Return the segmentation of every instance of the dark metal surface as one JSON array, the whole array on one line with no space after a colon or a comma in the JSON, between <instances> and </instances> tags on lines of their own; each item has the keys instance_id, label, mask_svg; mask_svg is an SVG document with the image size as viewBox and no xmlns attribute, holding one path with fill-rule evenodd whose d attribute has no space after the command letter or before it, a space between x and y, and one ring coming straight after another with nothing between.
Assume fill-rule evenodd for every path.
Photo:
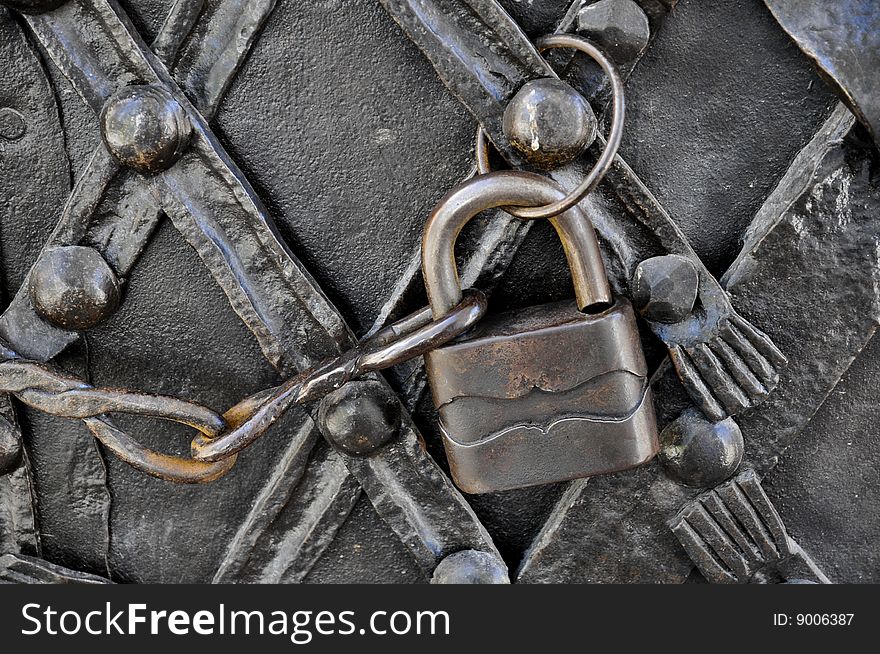
<instances>
[{"instance_id":1,"label":"dark metal surface","mask_svg":"<svg viewBox=\"0 0 880 654\"><path fill-rule=\"evenodd\" d=\"M110 583L107 579L58 566L36 558L23 555L5 554L0 557L0 583L53 584L85 584L89 585Z\"/></svg>"},{"instance_id":2,"label":"dark metal surface","mask_svg":"<svg viewBox=\"0 0 880 654\"><path fill-rule=\"evenodd\" d=\"M494 544L514 570L532 541L518 580L682 581L695 564L714 581L712 561L737 565L736 581L820 580L856 580L876 578L876 557L863 546L877 538L875 404L870 393L878 371L872 347L854 361L876 327L873 147L841 109L796 158L826 116L830 95L761 3L640 2L651 33L644 49L644 20L595 22L610 2L501 3L529 37L582 27L607 48L622 42L639 56L613 55L628 86L629 119L621 150L637 174L619 162L583 206L596 223L611 286L636 296L630 280L645 258L682 255L698 276L695 309L688 311L693 277L651 276L645 306L673 307L650 326L671 346L696 401L708 414L737 412L746 463L766 475L757 493L778 506L775 516L762 504L728 502L728 510L753 510L793 535L816 560L807 566L792 544L741 532L760 548L769 544L802 570L785 571L768 552L736 554L697 521L690 541L709 556L690 558L667 525L700 491L736 471L740 449L735 424L701 419L669 363L661 363L652 388L668 439L665 463L584 482L461 499L445 479L435 412L421 399L425 374L416 359L388 374L404 408L398 438L388 414L345 410L361 427L325 432L335 445L358 441L375 454L347 456L322 438L307 414L291 408L215 486L181 488L152 480L105 455L82 425L0 400L13 471L0 477L0 551L34 553L31 570L59 564L121 580L328 581L508 581ZM103 6L73 0L39 19L64 37L34 52L22 35L23 20L0 8L0 61L9 73L0 84L0 152L5 168L1 239L7 292L21 291L0 326L28 354L50 359L70 344L56 364L89 386L146 388L218 408L284 381L261 357L258 343L225 302L235 283L216 262L207 273L179 233L161 220L169 188L117 164L101 143L100 121L73 91L65 74L92 93L64 60L69 45L98 73L119 54L136 68L151 56L139 38L151 40L162 62L201 116L210 166L188 165L188 186L177 189L175 221L198 244L220 219L219 243L245 262L274 217L279 229L266 240L295 251L306 278L303 298L330 298L354 330L394 339L401 331L381 329L423 303L415 243L429 206L468 174L473 126L376 3L318 3L293 9L273 2L144 0L108 14L82 14L95 58L75 44L78 36L51 16ZM461 237L462 284L494 290L494 312L571 295L564 258L551 229L494 212L477 220ZM53 328L35 311L27 272L44 245L83 246L98 252L120 283L123 303L84 333ZM143 447L187 457L188 430L119 415L119 433L143 433ZM588 60L547 55L606 121L602 78ZM347 346L324 348L325 324L279 332L294 353L314 352L282 373L286 377ZM272 293L286 297L269 265L231 269L265 289L250 326L273 314ZM742 230L763 203L728 285L742 322L711 277L734 259ZM470 41L454 21L445 24L467 58L502 33L503 19ZM582 160L556 177L573 188L599 155L599 141ZM486 17L497 4L434 3L458 16ZM519 28L509 32L491 65L506 65L522 43ZM11 567L21 579L50 581L77 576L69 569L57 575ZM136 43L120 46L100 37L107 19ZM247 176L252 213L226 194ZM644 324L642 334L652 369L663 357ZM113 79L112 88L146 81L165 89L163 79ZM754 320L790 359L784 368L770 340L749 325ZM389 387L372 378L362 383L388 399ZM413 418L440 468L421 450ZM256 238L236 233L237 225L254 226ZM65 209L71 174L77 182ZM688 340L697 329L706 345ZM834 48L850 38L837 31Z\"/></svg>"},{"instance_id":3,"label":"dark metal surface","mask_svg":"<svg viewBox=\"0 0 880 654\"><path fill-rule=\"evenodd\" d=\"M617 260L610 267L625 278L617 283L621 291L625 289L639 262L652 256L675 254L689 258L700 273L699 306L685 319L674 325L651 323L652 330L666 345L684 384L697 406L713 420L721 420L761 401L773 388L778 380L778 369L785 364L785 357L766 335L737 313L718 284L693 251L683 233L631 169L616 153L623 117L623 99L622 82L607 59L588 42L578 37L557 34L538 41L550 47L572 47L587 51L600 65L613 82L614 111L608 145L600 154L595 150L604 145L604 138L577 162L551 174L565 188L574 189L568 199L537 209L509 209L518 216L544 217L567 207L585 191L591 189L605 176L606 181L582 202ZM732 375L725 372L719 356L736 370ZM481 95L461 98L466 104L478 102ZM442 78L444 63L433 61ZM481 79L476 69L470 73L477 82Z\"/></svg>"},{"instance_id":4,"label":"dark metal surface","mask_svg":"<svg viewBox=\"0 0 880 654\"><path fill-rule=\"evenodd\" d=\"M726 278L726 287L736 300L774 326L774 335L783 343L812 355L795 359L769 401L736 418L745 438L745 459L760 472L771 471L795 440L807 436L806 425L876 330L878 316L875 283L876 239L874 234L878 193L872 169L873 145L852 135L854 118L841 106L803 149L756 217L742 253ZM686 579L692 564L667 533L666 523L695 493L669 479L659 466L646 466L633 475L602 478L571 484L517 574L521 581L629 579L680 582ZM661 367L651 381L657 397L665 398L657 413L663 427L688 403L669 367ZM610 568L598 567L593 558L623 537L628 533L631 545ZM843 574L846 579L862 579L877 561L868 556ZM840 205L838 192L825 192L847 184L853 205ZM585 551L569 549L572 542L590 542ZM867 515L862 507L848 518L860 520ZM623 522L609 521L608 516L628 516ZM840 285L828 288L828 279L837 279ZM588 540L582 525L591 525ZM563 562L559 557L563 551L571 556ZM876 490L866 491L876 501Z\"/></svg>"},{"instance_id":5,"label":"dark metal surface","mask_svg":"<svg viewBox=\"0 0 880 654\"><path fill-rule=\"evenodd\" d=\"M846 0L831 4L809 0L766 0L766 4L780 24L829 81L849 108L854 112L870 131L875 141L880 142L880 92L877 85L876 72L880 65L880 4L872 0Z\"/></svg>"},{"instance_id":6,"label":"dark metal surface","mask_svg":"<svg viewBox=\"0 0 880 654\"><path fill-rule=\"evenodd\" d=\"M210 133L203 121L182 96L178 95L176 99L187 111L200 137L189 152L197 151L201 158L192 160L189 172L198 173L206 164L211 173L201 178L202 182L222 183L219 189L198 188L200 193L210 189L208 194L199 196L201 201L205 200L224 203L225 211L212 217L227 216L231 201L242 209L247 216L258 218L253 227L257 240L248 244L250 251L240 264L235 259L234 247L246 241L247 236L239 230L232 240L220 235L225 244L219 259L209 250L203 249L199 252L207 257L209 266L214 265L214 271L230 294L233 305L249 323L264 346L270 359L278 361L272 348L270 335L264 327L268 312L278 310L275 305L264 304L260 313L247 308L260 292L260 284L272 286L276 282L271 279L273 266L279 267L283 280L286 275L301 276L301 287L292 293L283 293L275 296L276 300L296 300L300 293L313 294L314 299L305 307L301 307L296 313L302 315L301 309L306 307L312 312L317 312L330 323L327 328L331 337L345 337L348 333L333 326L334 312L321 308L322 294L315 289L285 249L277 241L264 216L260 213L261 207L245 182L230 169L231 162L223 156L218 144L211 140ZM99 3L95 6L81 7L77 2L71 12L94 12L99 33L103 28L106 39L101 45L107 46L111 61L115 56L118 63L111 65L111 73L117 75L128 66L134 71L137 78L162 84L173 95L174 86L160 65L141 49L141 45L132 36L124 22L119 23L121 14L115 14L115 9ZM399 494L380 496L383 492L381 479L388 471L387 467L378 468L371 466L353 466L374 497L374 503L386 510L386 518L397 528L407 530L407 526L429 518L424 510L415 515L410 511L402 511L400 503L408 500ZM160 192L165 210L180 220L189 220L191 210L197 218L205 210L191 195L195 188L186 178L187 162L186 158L155 180L153 184L171 181L172 185L166 188L184 204L183 212L167 205L168 195ZM381 456L403 457L421 467L418 474L408 477L416 492L423 492L420 508L434 501L444 486L451 488L438 474L430 472L430 464L422 453L420 462L411 460L420 458L418 449L407 447L403 449L386 448ZM79 54L88 58L91 45L75 43L81 36L76 29L65 31L65 23L56 21L58 15L53 13L53 19L46 23L32 23L32 27L44 38L50 52L60 53L67 47L81 49ZM87 100L96 108L107 91L107 82L98 75L82 75L82 70L75 66L66 71ZM443 547L435 550L435 542L425 543L422 534L424 526L418 525L416 529L402 535L410 545L417 548L426 547L430 560L445 554ZM311 329L309 339L300 343L306 347L326 348L315 336L319 333ZM250 279L231 279L223 266L228 265L241 276L251 275ZM458 534L460 525L445 520L448 526L445 531ZM404 446L410 438L414 441L414 433L409 429L401 433ZM91 21L67 21L66 26L75 25L84 29ZM195 240L199 238L198 233L184 225L180 228ZM216 226L212 223L209 239L216 241ZM261 267L260 254L268 257L265 261L270 267ZM447 503L440 512L447 514L451 507ZM95 64L108 65L109 61L105 58ZM478 529L476 534L478 542L483 535ZM492 545L476 542L490 549ZM462 517L468 522L466 510ZM296 331L281 333L296 335ZM21 322L13 324L21 327ZM69 62L62 60L62 65Z\"/></svg>"},{"instance_id":7,"label":"dark metal surface","mask_svg":"<svg viewBox=\"0 0 880 654\"><path fill-rule=\"evenodd\" d=\"M64 4L67 0L4 0L2 4L21 12L31 14L37 14L50 11Z\"/></svg>"}]
</instances>

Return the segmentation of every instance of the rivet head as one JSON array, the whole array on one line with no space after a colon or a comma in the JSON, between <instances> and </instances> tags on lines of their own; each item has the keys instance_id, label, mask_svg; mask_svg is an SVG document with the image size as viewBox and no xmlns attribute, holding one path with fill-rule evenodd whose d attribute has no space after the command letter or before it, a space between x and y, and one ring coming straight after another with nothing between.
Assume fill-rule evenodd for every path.
<instances>
[{"instance_id":1,"label":"rivet head","mask_svg":"<svg viewBox=\"0 0 880 654\"><path fill-rule=\"evenodd\" d=\"M21 459L22 449L21 442L16 429L14 425L6 419L0 416L0 476L10 473L17 467Z\"/></svg>"},{"instance_id":2,"label":"rivet head","mask_svg":"<svg viewBox=\"0 0 880 654\"><path fill-rule=\"evenodd\" d=\"M687 258L676 255L666 255L643 260L637 267L632 280L631 287L633 304L643 317L652 321L670 324L680 322L692 312L699 291L699 274L694 264Z\"/></svg>"},{"instance_id":3,"label":"rivet head","mask_svg":"<svg viewBox=\"0 0 880 654\"><path fill-rule=\"evenodd\" d=\"M107 100L101 114L102 137L108 150L121 164L143 173L157 173L168 169L182 156L189 144L192 131L192 125L186 113L176 100L164 89L147 85L123 87Z\"/></svg>"},{"instance_id":4,"label":"rivet head","mask_svg":"<svg viewBox=\"0 0 880 654\"><path fill-rule=\"evenodd\" d=\"M600 0L582 7L577 18L577 31L598 46L620 66L625 66L635 62L646 48L650 39L650 29L647 15L634 0Z\"/></svg>"},{"instance_id":5,"label":"rivet head","mask_svg":"<svg viewBox=\"0 0 880 654\"><path fill-rule=\"evenodd\" d=\"M502 126L504 134L510 143L529 163L538 168L549 169L561 166L571 161L584 152L595 139L597 132L597 119L591 107L583 97L569 85L557 79L547 78L527 82L516 94L505 109Z\"/></svg>"},{"instance_id":6,"label":"rivet head","mask_svg":"<svg viewBox=\"0 0 880 654\"><path fill-rule=\"evenodd\" d=\"M660 436L661 444L660 458L670 476L686 485L701 488L711 488L733 476L741 464L744 450L743 436L739 426L730 418L714 423L707 420L699 411L690 408L664 429Z\"/></svg>"},{"instance_id":7,"label":"rivet head","mask_svg":"<svg viewBox=\"0 0 880 654\"><path fill-rule=\"evenodd\" d=\"M79 246L68 246L51 249L42 255L31 271L29 291L35 311L47 322L63 329L84 330L95 326L110 316L118 306L120 297L120 287L115 274L100 254L92 248Z\"/></svg>"},{"instance_id":8,"label":"rivet head","mask_svg":"<svg viewBox=\"0 0 880 654\"><path fill-rule=\"evenodd\" d=\"M497 556L489 553L473 550L464 550L452 554L446 557L438 564L431 578L430 584L510 584L507 568Z\"/></svg>"},{"instance_id":9,"label":"rivet head","mask_svg":"<svg viewBox=\"0 0 880 654\"><path fill-rule=\"evenodd\" d=\"M41 14L55 9L66 3L68 0L0 0L0 4L4 5L10 8L26 14Z\"/></svg>"},{"instance_id":10,"label":"rivet head","mask_svg":"<svg viewBox=\"0 0 880 654\"><path fill-rule=\"evenodd\" d=\"M9 107L0 108L0 139L8 141L15 141L21 139L25 134L27 130L27 126L24 118L21 113Z\"/></svg>"},{"instance_id":11,"label":"rivet head","mask_svg":"<svg viewBox=\"0 0 880 654\"><path fill-rule=\"evenodd\" d=\"M324 397L320 404L318 419L319 427L327 439L337 448L351 455L362 456L371 454L398 434L401 423L401 413L399 401L393 393L383 384L375 380L360 380L350 382Z\"/></svg>"}]
</instances>

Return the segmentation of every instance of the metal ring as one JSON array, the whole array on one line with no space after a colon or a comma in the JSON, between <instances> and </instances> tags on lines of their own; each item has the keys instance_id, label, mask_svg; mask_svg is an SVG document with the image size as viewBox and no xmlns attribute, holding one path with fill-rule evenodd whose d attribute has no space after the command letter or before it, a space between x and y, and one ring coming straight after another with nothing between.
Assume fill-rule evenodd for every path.
<instances>
[{"instance_id":1,"label":"metal ring","mask_svg":"<svg viewBox=\"0 0 880 654\"><path fill-rule=\"evenodd\" d=\"M183 457L163 454L147 448L110 422L107 413L122 413L152 417L188 425L207 435L216 435L225 428L226 424L221 417L206 407L177 398L119 389L96 388L77 378L40 363L20 359L10 351L10 358L0 363L0 388L15 395L23 403L51 415L82 420L92 433L109 451L128 464L148 474L165 480L183 483L206 483L217 479L227 473L235 463L235 457L220 462L208 464Z\"/></svg>"},{"instance_id":2,"label":"metal ring","mask_svg":"<svg viewBox=\"0 0 880 654\"><path fill-rule=\"evenodd\" d=\"M571 48L587 54L597 62L611 82L613 102L611 127L603 153L593 168L580 184L562 200L546 205L535 207L504 207L505 211L517 217L525 219L539 219L548 218L564 212L577 204L598 185L611 166L622 139L625 110L625 101L622 80L612 62L594 45L582 37L570 34L554 34L543 37L535 43L540 51L558 48ZM491 172L488 150L488 140L482 126L477 129L476 148L476 161L479 174Z\"/></svg>"},{"instance_id":3,"label":"metal ring","mask_svg":"<svg viewBox=\"0 0 880 654\"><path fill-rule=\"evenodd\" d=\"M191 484L212 482L225 475L234 465L237 459L234 455L219 461L210 463L194 460L190 458L159 453L147 448L103 417L91 417L83 420L90 431L110 452L129 465L145 473L166 481Z\"/></svg>"},{"instance_id":4,"label":"metal ring","mask_svg":"<svg viewBox=\"0 0 880 654\"><path fill-rule=\"evenodd\" d=\"M365 374L390 367L426 353L446 343L463 333L479 320L486 311L487 301L483 293L475 289L468 289L459 303L449 312L436 320L431 320L431 310L427 307L381 330L354 348L329 362L299 374L273 389L265 390L242 401L223 415L231 429L218 435L198 434L192 442L191 448L193 459L203 462L221 461L249 446L259 438L293 405L316 400L349 381Z\"/></svg>"},{"instance_id":5,"label":"metal ring","mask_svg":"<svg viewBox=\"0 0 880 654\"><path fill-rule=\"evenodd\" d=\"M110 452L129 465L149 475L171 482L192 484L212 482L225 475L235 464L237 457L233 456L217 462L206 463L186 457L165 454L149 449L110 422L104 414L81 418L91 432ZM123 392L120 399L124 407L109 407L115 411L119 411L132 415L143 415L186 425L195 428L201 435L216 436L226 424L221 417L206 407L173 397ZM147 407L137 406L142 399ZM151 406L155 401L161 405L155 408Z\"/></svg>"}]
</instances>

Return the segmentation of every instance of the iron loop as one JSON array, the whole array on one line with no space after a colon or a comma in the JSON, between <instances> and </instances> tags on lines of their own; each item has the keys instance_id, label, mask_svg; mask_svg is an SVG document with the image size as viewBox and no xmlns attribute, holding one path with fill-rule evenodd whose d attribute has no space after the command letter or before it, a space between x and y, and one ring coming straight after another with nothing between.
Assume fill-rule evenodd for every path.
<instances>
[{"instance_id":1,"label":"iron loop","mask_svg":"<svg viewBox=\"0 0 880 654\"><path fill-rule=\"evenodd\" d=\"M595 165L579 185L564 198L550 204L533 207L517 206L505 206L504 210L517 217L525 219L539 219L548 218L561 214L577 204L596 187L610 168L618 150L622 137L625 112L625 100L622 80L613 63L593 44L582 37L571 34L552 34L539 39L536 44L540 51L558 48L570 48L585 53L598 63L611 83L613 101L611 126L604 150ZM488 148L488 139L481 125L477 130L476 145L476 160L478 173L482 175L491 172Z\"/></svg>"},{"instance_id":2,"label":"iron loop","mask_svg":"<svg viewBox=\"0 0 880 654\"><path fill-rule=\"evenodd\" d=\"M0 391L12 393L25 404L48 414L61 417L82 419L93 435L112 453L130 465L152 476L179 483L205 483L218 479L231 469L235 462L234 457L215 464L195 461L190 458L162 454L145 447L112 423L105 413L122 413L148 416L188 425L207 435L216 435L225 428L225 423L220 416L202 405L173 397L112 388L96 388L77 378L40 363L20 359L10 351L9 356L16 357L0 362Z\"/></svg>"}]
</instances>

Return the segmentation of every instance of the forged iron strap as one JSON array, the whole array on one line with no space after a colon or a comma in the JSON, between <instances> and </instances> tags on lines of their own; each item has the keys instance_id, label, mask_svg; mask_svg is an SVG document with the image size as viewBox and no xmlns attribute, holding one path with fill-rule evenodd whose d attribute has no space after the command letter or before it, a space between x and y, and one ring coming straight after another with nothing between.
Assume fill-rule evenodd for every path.
<instances>
[{"instance_id":1,"label":"forged iron strap","mask_svg":"<svg viewBox=\"0 0 880 654\"><path fill-rule=\"evenodd\" d=\"M355 378L392 366L425 353L448 342L468 329L486 312L486 299L480 291L472 290L465 294L461 302L448 313L433 321L428 307L416 312L363 341L345 353L295 376L277 387L264 390L240 402L222 416L200 404L175 397L114 388L98 388L48 365L19 358L5 346L0 347L0 353L7 359L0 362L0 392L13 394L26 405L54 416L83 420L94 436L112 453L127 463L153 476L179 483L204 483L218 479L231 469L239 452L262 436L291 406L317 400ZM195 428L199 433L192 443L193 458L161 454L145 447L105 418L108 413L139 415L177 422Z\"/></svg>"}]
</instances>

